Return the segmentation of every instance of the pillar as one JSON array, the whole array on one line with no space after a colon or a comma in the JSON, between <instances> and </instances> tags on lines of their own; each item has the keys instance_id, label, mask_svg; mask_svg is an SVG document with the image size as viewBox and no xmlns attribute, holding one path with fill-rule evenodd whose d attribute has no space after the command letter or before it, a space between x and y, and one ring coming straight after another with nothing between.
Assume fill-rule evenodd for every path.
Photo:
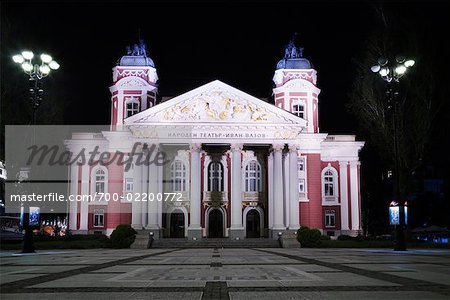
<instances>
[{"instance_id":1,"label":"pillar","mask_svg":"<svg viewBox=\"0 0 450 300\"><path fill-rule=\"evenodd\" d=\"M346 231L350 230L349 225L349 219L348 212L349 214L348 201L348 184L347 180L348 176L347 172L348 166L348 162L346 161L339 161L339 169L340 179L339 184L340 184L339 188L340 192L340 205L341 227L341 231Z\"/></svg>"},{"instance_id":2,"label":"pillar","mask_svg":"<svg viewBox=\"0 0 450 300\"><path fill-rule=\"evenodd\" d=\"M190 173L191 180L190 185L190 223L188 229L188 236L190 239L194 238L200 239L202 236L202 229L200 224L201 202L201 196L200 192L201 186L200 154L201 148L201 144L192 144L190 147L191 158L190 167L191 170Z\"/></svg>"},{"instance_id":3,"label":"pillar","mask_svg":"<svg viewBox=\"0 0 450 300\"><path fill-rule=\"evenodd\" d=\"M358 178L358 166L359 162L357 161L351 161L350 164L350 184L351 206L351 212L352 228L353 234L357 234L356 230L357 231L360 230L360 217L359 215L360 211L359 207Z\"/></svg>"},{"instance_id":4,"label":"pillar","mask_svg":"<svg viewBox=\"0 0 450 300\"><path fill-rule=\"evenodd\" d=\"M152 230L155 239L159 237L159 231L160 227L158 221L158 206L161 201L157 201L158 193L160 193L158 188L159 178L158 170L160 166L155 163L155 156L158 155L159 147L155 147L154 151L152 152L153 156L149 159L152 163L148 165L148 189L147 218L147 222L146 229Z\"/></svg>"},{"instance_id":5,"label":"pillar","mask_svg":"<svg viewBox=\"0 0 450 300\"><path fill-rule=\"evenodd\" d=\"M234 239L239 238L244 238L245 234L243 225L242 220L242 177L241 154L243 146L242 144L232 144L231 147L232 160L231 161L231 217L230 238Z\"/></svg>"},{"instance_id":6,"label":"pillar","mask_svg":"<svg viewBox=\"0 0 450 300\"><path fill-rule=\"evenodd\" d=\"M88 229L88 215L89 217L88 200L87 202L85 198L84 201L81 201L80 218L80 224L79 231L85 233L87 233ZM90 166L86 161L86 163L82 165L82 173L81 190L81 194L84 195L88 195L89 193L89 184L90 170Z\"/></svg>"},{"instance_id":7,"label":"pillar","mask_svg":"<svg viewBox=\"0 0 450 300\"><path fill-rule=\"evenodd\" d=\"M273 178L273 203L274 201L273 210L274 210L273 214L274 216L272 232L272 237L277 237L277 233L281 230L285 230L285 227L283 217L283 185L282 162L282 151L284 147L284 144L277 144L273 145L274 159L273 167L274 171Z\"/></svg>"},{"instance_id":8,"label":"pillar","mask_svg":"<svg viewBox=\"0 0 450 300\"><path fill-rule=\"evenodd\" d=\"M147 194L149 193L148 188L148 172L149 166L148 166L144 164L141 169L141 177L142 181L141 186L141 192L140 190L141 195L141 199ZM148 201L143 201L141 203L141 210L143 213L142 212L141 217L142 227L146 227L148 223L148 214L146 213L148 210ZM148 196L147 199L148 200Z\"/></svg>"},{"instance_id":9,"label":"pillar","mask_svg":"<svg viewBox=\"0 0 450 300\"><path fill-rule=\"evenodd\" d=\"M298 180L299 182L298 173L298 145L289 145L290 156L289 157L289 178L290 182L289 189L290 211L289 222L289 230L296 230L300 228L299 221L299 201Z\"/></svg>"},{"instance_id":10,"label":"pillar","mask_svg":"<svg viewBox=\"0 0 450 300\"><path fill-rule=\"evenodd\" d=\"M139 230L143 228L142 221L142 206L140 201L134 201L137 200L142 200L140 199L136 199L136 193L140 193L141 191L142 179L141 177L142 173L142 165L138 165L134 164L133 167L133 195L132 200L133 198L132 207L132 227ZM133 162L136 163L136 157Z\"/></svg>"},{"instance_id":11,"label":"pillar","mask_svg":"<svg viewBox=\"0 0 450 300\"><path fill-rule=\"evenodd\" d=\"M273 226L273 152L271 151L268 156L268 211L268 228L272 228Z\"/></svg>"},{"instance_id":12,"label":"pillar","mask_svg":"<svg viewBox=\"0 0 450 300\"><path fill-rule=\"evenodd\" d=\"M74 195L71 197L75 197L78 193L78 167L77 163L75 163L70 166L70 180L69 191L70 195ZM72 231L77 230L77 219L78 205L78 201L75 201L75 198L71 201L69 203L69 229Z\"/></svg>"}]
</instances>

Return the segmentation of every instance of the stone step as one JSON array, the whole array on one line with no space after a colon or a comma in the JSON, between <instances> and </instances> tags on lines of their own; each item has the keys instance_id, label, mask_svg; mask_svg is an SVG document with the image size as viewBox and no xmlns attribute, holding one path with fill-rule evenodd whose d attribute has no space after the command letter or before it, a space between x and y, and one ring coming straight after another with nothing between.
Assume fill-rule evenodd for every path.
<instances>
[{"instance_id":1,"label":"stone step","mask_svg":"<svg viewBox=\"0 0 450 300\"><path fill-rule=\"evenodd\" d=\"M278 240L271 239L267 238L259 239L253 239L231 240L227 238L219 239L211 239L205 238L195 241L184 238L179 239L169 238L161 238L163 239L154 240L152 244L152 248L219 248L279 248L280 244Z\"/></svg>"},{"instance_id":2,"label":"stone step","mask_svg":"<svg viewBox=\"0 0 450 300\"><path fill-rule=\"evenodd\" d=\"M149 248L149 234L150 230L138 230L138 233L136 234L134 243L130 246L130 248L135 249L145 249Z\"/></svg>"}]
</instances>

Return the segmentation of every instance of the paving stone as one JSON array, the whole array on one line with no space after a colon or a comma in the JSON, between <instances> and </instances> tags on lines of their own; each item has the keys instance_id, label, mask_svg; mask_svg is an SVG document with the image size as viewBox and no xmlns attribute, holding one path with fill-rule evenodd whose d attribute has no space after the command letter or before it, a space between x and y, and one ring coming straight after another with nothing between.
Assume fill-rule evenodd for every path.
<instances>
[{"instance_id":1,"label":"paving stone","mask_svg":"<svg viewBox=\"0 0 450 300\"><path fill-rule=\"evenodd\" d=\"M383 299L448 299L450 295L450 251L409 251L401 253L387 250L361 249L308 249L270 248L264 249L203 248L199 249L105 249L77 250L41 255L13 256L8 252L0 253L0 286L2 299L109 299L236 299Z\"/></svg>"}]
</instances>

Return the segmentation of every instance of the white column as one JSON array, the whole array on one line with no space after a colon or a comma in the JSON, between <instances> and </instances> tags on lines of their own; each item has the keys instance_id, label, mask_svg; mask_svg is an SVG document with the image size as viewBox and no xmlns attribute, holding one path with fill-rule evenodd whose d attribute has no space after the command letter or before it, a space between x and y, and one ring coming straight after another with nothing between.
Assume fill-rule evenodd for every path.
<instances>
[{"instance_id":1,"label":"white column","mask_svg":"<svg viewBox=\"0 0 450 300\"><path fill-rule=\"evenodd\" d=\"M82 170L81 193L83 195L88 195L89 193L89 183L90 173L89 175L90 168L89 164L87 162L82 166ZM88 202L86 201L82 201L81 203L80 220L80 226L79 230L82 230L87 231L88 229Z\"/></svg>"},{"instance_id":2,"label":"white column","mask_svg":"<svg viewBox=\"0 0 450 300\"><path fill-rule=\"evenodd\" d=\"M242 173L241 158L242 144L232 144L231 147L232 158L231 165L231 183L232 181L231 190L231 230L235 229L239 230L243 230L242 217Z\"/></svg>"},{"instance_id":3,"label":"white column","mask_svg":"<svg viewBox=\"0 0 450 300\"><path fill-rule=\"evenodd\" d=\"M350 184L351 206L351 211L352 217L351 215L352 225L352 230L360 230L359 205L358 180L358 166L359 162L357 161L351 161L350 164Z\"/></svg>"},{"instance_id":4,"label":"white column","mask_svg":"<svg viewBox=\"0 0 450 300\"><path fill-rule=\"evenodd\" d=\"M75 163L70 166L70 179L69 194L74 196L71 197L75 197L78 193L78 167L77 163ZM69 204L69 229L73 231L73 230L77 230L77 215L78 201L70 201Z\"/></svg>"},{"instance_id":5,"label":"white column","mask_svg":"<svg viewBox=\"0 0 450 300\"><path fill-rule=\"evenodd\" d=\"M141 181L141 200L147 194L148 197L149 195L148 186L148 174L149 166L148 166L144 164L140 169L141 169ZM148 201L141 201L141 213L142 211L141 218L141 222L143 227L146 227L148 223L148 214L146 213L148 210Z\"/></svg>"},{"instance_id":6,"label":"white column","mask_svg":"<svg viewBox=\"0 0 450 300\"><path fill-rule=\"evenodd\" d=\"M273 226L273 175L273 152L270 152L268 158L268 211L268 228L272 228Z\"/></svg>"},{"instance_id":7,"label":"white column","mask_svg":"<svg viewBox=\"0 0 450 300\"><path fill-rule=\"evenodd\" d=\"M201 187L200 161L200 156L201 144L191 144L191 170L190 174L191 178L190 193L190 220L189 229L201 230L200 222L201 202L201 196L200 191Z\"/></svg>"},{"instance_id":8,"label":"white column","mask_svg":"<svg viewBox=\"0 0 450 300\"><path fill-rule=\"evenodd\" d=\"M159 229L158 222L158 206L157 195L159 192L158 186L159 180L158 167L155 163L155 157L159 151L159 147L155 147L152 157L150 159L151 163L148 167L148 191L149 195L148 196L147 211L147 215L148 221L146 225L146 229Z\"/></svg>"},{"instance_id":9,"label":"white column","mask_svg":"<svg viewBox=\"0 0 450 300\"><path fill-rule=\"evenodd\" d=\"M300 228L299 221L299 201L298 180L299 182L298 175L298 145L289 145L290 156L289 167L289 177L290 181L289 190L290 208L289 229L296 230Z\"/></svg>"},{"instance_id":10,"label":"white column","mask_svg":"<svg viewBox=\"0 0 450 300\"><path fill-rule=\"evenodd\" d=\"M285 226L288 227L290 223L290 175L289 177L290 171L289 165L290 161L290 153L288 152L283 152L282 154L283 164L282 162L283 170L283 197L284 213L283 217Z\"/></svg>"},{"instance_id":11,"label":"white column","mask_svg":"<svg viewBox=\"0 0 450 300\"><path fill-rule=\"evenodd\" d=\"M348 162L346 161L339 161L339 165L340 181L339 180L340 186L340 201L341 207L340 211L341 221L341 230L349 230L349 219L348 214L349 210L348 205L348 180L347 182L348 174L347 175Z\"/></svg>"},{"instance_id":12,"label":"white column","mask_svg":"<svg viewBox=\"0 0 450 300\"><path fill-rule=\"evenodd\" d=\"M141 219L142 211L142 206L140 201L134 201L137 200L142 200L140 199L135 199L135 197L136 193L140 193L141 191L142 179L141 180L142 170L143 165L136 165L136 157L134 158L133 173L133 195L132 200L133 198L132 207L132 227L135 229L142 229L142 217Z\"/></svg>"},{"instance_id":13,"label":"white column","mask_svg":"<svg viewBox=\"0 0 450 300\"><path fill-rule=\"evenodd\" d=\"M163 196L164 199L164 188L163 184L164 178L164 172L163 174L164 166L160 164L157 166L158 182L157 180L158 193L161 193ZM158 228L162 228L162 216L163 202L161 201L157 201L157 224Z\"/></svg>"},{"instance_id":14,"label":"white column","mask_svg":"<svg viewBox=\"0 0 450 300\"><path fill-rule=\"evenodd\" d=\"M283 191L282 156L282 150L285 146L282 144L273 145L274 157L274 164L273 187L274 193L273 191L274 213L274 217L273 230L283 230L285 229L283 217Z\"/></svg>"}]
</instances>

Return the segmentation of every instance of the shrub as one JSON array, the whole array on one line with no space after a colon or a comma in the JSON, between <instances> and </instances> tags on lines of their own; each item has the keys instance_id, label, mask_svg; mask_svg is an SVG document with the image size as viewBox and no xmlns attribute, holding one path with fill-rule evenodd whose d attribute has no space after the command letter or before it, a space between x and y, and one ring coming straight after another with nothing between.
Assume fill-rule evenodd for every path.
<instances>
[{"instance_id":1,"label":"shrub","mask_svg":"<svg viewBox=\"0 0 450 300\"><path fill-rule=\"evenodd\" d=\"M303 247L308 248L319 247L321 242L320 241L322 236L321 232L317 229L311 229L303 227L297 231L297 239L300 243L302 248Z\"/></svg>"},{"instance_id":2,"label":"shrub","mask_svg":"<svg viewBox=\"0 0 450 300\"><path fill-rule=\"evenodd\" d=\"M110 237L111 243L112 248L129 248L134 241L137 233L131 226L131 225L126 224L122 224L117 226L115 230L112 233Z\"/></svg>"},{"instance_id":3,"label":"shrub","mask_svg":"<svg viewBox=\"0 0 450 300\"><path fill-rule=\"evenodd\" d=\"M321 238L321 240L331 240L331 237L327 235L322 235Z\"/></svg>"},{"instance_id":4,"label":"shrub","mask_svg":"<svg viewBox=\"0 0 450 300\"><path fill-rule=\"evenodd\" d=\"M355 239L351 236L347 235L339 235L337 238L337 240L342 241L348 241L353 240Z\"/></svg>"}]
</instances>

